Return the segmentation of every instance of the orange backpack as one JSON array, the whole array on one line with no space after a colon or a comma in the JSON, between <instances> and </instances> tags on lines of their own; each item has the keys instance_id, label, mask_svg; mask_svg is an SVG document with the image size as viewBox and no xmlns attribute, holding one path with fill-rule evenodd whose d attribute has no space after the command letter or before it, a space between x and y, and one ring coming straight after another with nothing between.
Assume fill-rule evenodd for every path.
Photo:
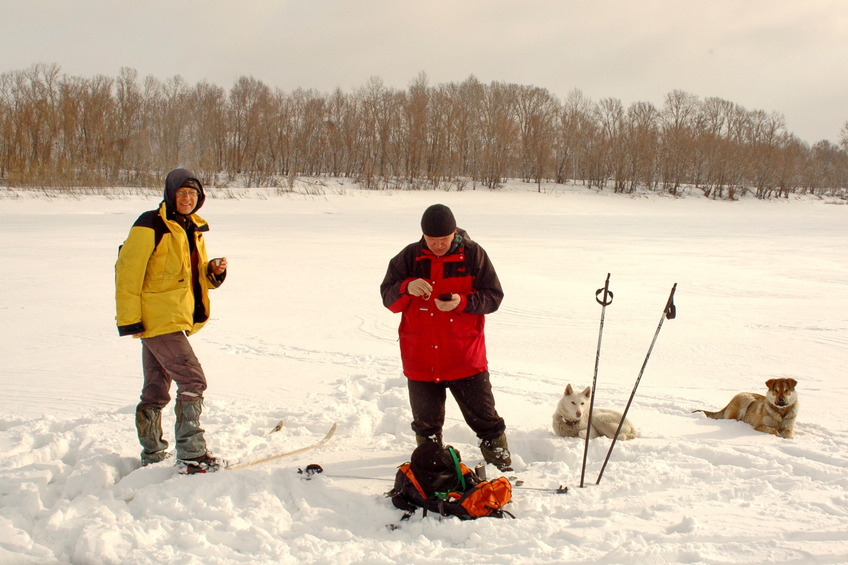
<instances>
[{"instance_id":1,"label":"orange backpack","mask_svg":"<svg viewBox=\"0 0 848 565\"><path fill-rule=\"evenodd\" d=\"M501 518L505 516L515 517L503 508L511 500L512 486L507 477L501 477L491 480L480 480L475 473L460 461L457 452L449 445L445 450L451 453L455 466L455 485L451 488L428 495L413 472L411 463L405 463L399 467L396 477L394 487L388 494L396 507L411 513L420 507L424 509L425 516L428 511L438 512L442 516L456 516L462 519L474 519L485 516Z\"/></svg>"},{"instance_id":2,"label":"orange backpack","mask_svg":"<svg viewBox=\"0 0 848 565\"><path fill-rule=\"evenodd\" d=\"M473 517L491 516L496 512L500 518L506 512L502 507L511 501L512 487L507 477L499 477L490 481L480 481L469 490L462 494L459 500L460 505Z\"/></svg>"}]
</instances>

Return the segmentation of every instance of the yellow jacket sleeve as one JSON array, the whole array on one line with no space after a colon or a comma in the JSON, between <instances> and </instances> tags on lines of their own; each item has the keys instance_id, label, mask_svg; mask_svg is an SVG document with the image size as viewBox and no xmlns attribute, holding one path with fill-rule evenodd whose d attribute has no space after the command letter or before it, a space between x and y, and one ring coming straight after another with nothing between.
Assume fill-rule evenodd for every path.
<instances>
[{"instance_id":1,"label":"yellow jacket sleeve","mask_svg":"<svg viewBox=\"0 0 848 565\"><path fill-rule=\"evenodd\" d=\"M120 335L132 335L141 333L145 330L142 320L142 291L148 262L154 250L155 244L155 237L153 228L138 226L133 226L125 242L121 247L115 267L116 285L116 318L118 329Z\"/></svg>"}]
</instances>

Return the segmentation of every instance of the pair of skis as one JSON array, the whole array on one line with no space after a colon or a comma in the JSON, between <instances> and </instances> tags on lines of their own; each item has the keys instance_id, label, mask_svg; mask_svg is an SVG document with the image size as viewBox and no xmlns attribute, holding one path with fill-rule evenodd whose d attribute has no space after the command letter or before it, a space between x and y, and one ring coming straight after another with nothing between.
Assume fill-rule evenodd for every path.
<instances>
[{"instance_id":1,"label":"pair of skis","mask_svg":"<svg viewBox=\"0 0 848 565\"><path fill-rule=\"evenodd\" d=\"M315 449L325 444L332 438L336 431L338 424L334 423L323 438L311 444L292 450L284 452L268 457L243 463L239 463L234 465L225 465L219 468L216 472L239 470L302 453ZM209 474L206 470L193 473L183 472L177 471L181 475L186 475ZM270 431L267 435L280 431L284 423L280 421L275 428ZM131 503L135 497L135 492L131 495L124 498L124 502Z\"/></svg>"},{"instance_id":2,"label":"pair of skis","mask_svg":"<svg viewBox=\"0 0 848 565\"><path fill-rule=\"evenodd\" d=\"M226 470L230 471L243 469L266 463L272 461L288 457L318 448L328 442L333 436L337 428L338 424L334 423L322 439L314 443L293 450L287 451L257 460L234 464L228 464L220 468L220 470ZM280 431L284 425L282 419L267 435ZM195 473L179 473L182 474L201 474L207 471L200 471Z\"/></svg>"},{"instance_id":3,"label":"pair of skis","mask_svg":"<svg viewBox=\"0 0 848 565\"><path fill-rule=\"evenodd\" d=\"M333 436L337 428L338 424L335 422L322 439L312 444L296 449L261 459L227 467L228 470L237 470L247 468L301 453L320 447L329 441ZM278 431L282 428L282 421L270 432L271 433Z\"/></svg>"},{"instance_id":4,"label":"pair of skis","mask_svg":"<svg viewBox=\"0 0 848 565\"><path fill-rule=\"evenodd\" d=\"M614 296L609 287L610 274L608 273L604 286L596 291L596 300L602 308L599 331L598 343L595 362L588 417L588 426L585 441L581 472L580 487L584 487L584 481L590 435L593 413L593 409L596 387L604 322L605 310L612 302ZM674 283L665 306L657 328L627 403L623 412L617 429L611 443L598 476L596 484L600 482L632 402L648 361L665 319L674 319L676 315L676 308L674 304L674 299L677 283Z\"/></svg>"}]
</instances>

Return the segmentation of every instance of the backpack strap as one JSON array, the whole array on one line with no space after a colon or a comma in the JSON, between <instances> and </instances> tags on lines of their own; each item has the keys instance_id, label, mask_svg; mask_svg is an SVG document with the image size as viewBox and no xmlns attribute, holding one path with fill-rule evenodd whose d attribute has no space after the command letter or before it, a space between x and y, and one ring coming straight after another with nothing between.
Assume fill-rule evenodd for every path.
<instances>
[{"instance_id":1,"label":"backpack strap","mask_svg":"<svg viewBox=\"0 0 848 565\"><path fill-rule=\"evenodd\" d=\"M447 446L447 449L453 461L455 469L458 479L458 483L462 491L464 491L467 489L463 471L461 467L460 461L455 449L451 446Z\"/></svg>"},{"instance_id":2,"label":"backpack strap","mask_svg":"<svg viewBox=\"0 0 848 565\"><path fill-rule=\"evenodd\" d=\"M154 253L165 233L170 233L170 230L160 215L158 210L151 210L143 213L139 216L132 227L142 227L152 229L154 234ZM118 245L118 253L122 250L123 244Z\"/></svg>"},{"instance_id":3,"label":"backpack strap","mask_svg":"<svg viewBox=\"0 0 848 565\"><path fill-rule=\"evenodd\" d=\"M157 212L152 220L152 227L154 231L154 249L156 249L164 234L171 232L167 226L164 221L161 217Z\"/></svg>"}]
</instances>

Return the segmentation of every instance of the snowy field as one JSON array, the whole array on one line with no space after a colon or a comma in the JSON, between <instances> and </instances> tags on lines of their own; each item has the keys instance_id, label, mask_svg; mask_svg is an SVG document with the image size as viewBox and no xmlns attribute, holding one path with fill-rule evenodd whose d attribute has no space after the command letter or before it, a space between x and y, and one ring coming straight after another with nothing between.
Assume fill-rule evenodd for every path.
<instances>
[{"instance_id":1,"label":"snowy field","mask_svg":"<svg viewBox=\"0 0 848 565\"><path fill-rule=\"evenodd\" d=\"M234 462L250 461L315 442L337 421L339 430L329 443L311 452L240 470L190 477L177 476L167 463L140 469L133 417L141 382L140 343L118 336L114 325L113 270L117 249L138 214L159 204L159 194L64 199L0 194L0 328L0 564L309 564L552 563L831 564L848 562L848 387L848 205L814 199L710 201L690 193L682 198L618 196L567 186L536 193L535 186L515 184L499 192L370 192L328 181L326 189L305 194L260 193L244 199L209 198L200 213L211 225L206 243L211 255L229 257L227 283L212 292L212 321L191 340L210 382L203 421L212 451ZM489 360L498 408L506 420L516 472L529 488L516 488L509 508L517 519L443 520L419 515L392 532L400 514L383 495L415 444L397 344L398 317L382 307L378 289L389 258L420 235L418 224L423 208L438 201L451 206L462 227L489 252L506 293L501 310L487 317ZM601 437L590 442L585 488L579 486L584 440L554 437L550 417L567 383L583 388L592 382L601 310L593 298L609 272L615 300L606 310L595 406L623 410L675 282L677 319L665 320L628 415L643 437L616 445L600 484L594 484L611 441ZM740 422L710 420L692 409L721 409L737 391L765 392L765 380L775 377L796 378L801 406L794 440L763 434ZM449 397L445 437L471 466L482 460L475 439ZM296 470L310 463L321 463L326 474L307 481ZM165 411L166 438L173 438L173 411ZM567 495L544 490L567 485ZM282 431L268 433L282 419Z\"/></svg>"}]
</instances>

